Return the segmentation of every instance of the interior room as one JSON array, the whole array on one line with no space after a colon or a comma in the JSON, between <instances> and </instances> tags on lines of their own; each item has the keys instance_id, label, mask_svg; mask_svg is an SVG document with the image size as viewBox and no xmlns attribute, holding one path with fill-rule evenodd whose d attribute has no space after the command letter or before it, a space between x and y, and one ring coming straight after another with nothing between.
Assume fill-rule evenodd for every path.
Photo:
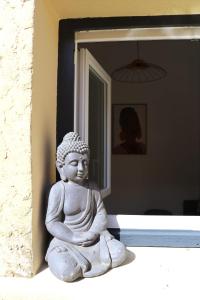
<instances>
[{"instance_id":1,"label":"interior room","mask_svg":"<svg viewBox=\"0 0 200 300\"><path fill-rule=\"evenodd\" d=\"M158 40L156 41L143 41L80 43L78 47L87 48L106 71L113 77L114 71L133 62L137 58L144 60L149 65L153 64L164 70L162 78L155 79L154 72L151 68L142 82L130 82L132 79L130 74L129 82L122 82L112 78L112 142L111 193L104 201L108 214L157 215L192 215L199 214L200 186L200 89L199 81L200 77L200 45L199 40ZM132 107L136 112L139 119L141 134L137 137L142 146L143 150L136 153L124 153L116 150L116 145L122 143L124 138L120 125L119 117L120 111L126 107Z\"/></svg>"}]
</instances>

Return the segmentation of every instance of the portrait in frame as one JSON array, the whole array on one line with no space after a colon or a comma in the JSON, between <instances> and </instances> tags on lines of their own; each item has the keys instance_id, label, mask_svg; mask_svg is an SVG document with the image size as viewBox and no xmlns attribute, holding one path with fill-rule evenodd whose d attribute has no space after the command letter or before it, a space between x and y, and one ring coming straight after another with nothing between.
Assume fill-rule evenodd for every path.
<instances>
[{"instance_id":1,"label":"portrait in frame","mask_svg":"<svg viewBox=\"0 0 200 300\"><path fill-rule=\"evenodd\" d=\"M121 154L146 155L147 153L147 104L137 104L131 103L126 104L113 104L112 107L112 154Z\"/></svg>"}]
</instances>

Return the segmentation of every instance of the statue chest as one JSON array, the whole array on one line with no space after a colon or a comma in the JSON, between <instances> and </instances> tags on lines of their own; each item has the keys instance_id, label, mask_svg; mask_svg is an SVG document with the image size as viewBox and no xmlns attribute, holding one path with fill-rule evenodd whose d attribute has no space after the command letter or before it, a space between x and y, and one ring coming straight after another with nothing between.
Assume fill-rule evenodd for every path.
<instances>
[{"instance_id":1,"label":"statue chest","mask_svg":"<svg viewBox=\"0 0 200 300\"><path fill-rule=\"evenodd\" d=\"M72 216L76 215L80 213L86 209L87 202L87 198L88 194L86 189L86 192L85 190L83 191L66 191L65 193L64 210L64 214L67 216Z\"/></svg>"}]
</instances>

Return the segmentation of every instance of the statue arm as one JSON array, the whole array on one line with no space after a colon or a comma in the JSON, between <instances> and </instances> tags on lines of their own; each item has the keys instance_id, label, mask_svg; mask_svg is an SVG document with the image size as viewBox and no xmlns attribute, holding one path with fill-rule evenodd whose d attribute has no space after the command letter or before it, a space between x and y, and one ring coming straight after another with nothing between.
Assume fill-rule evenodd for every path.
<instances>
[{"instance_id":1,"label":"statue arm","mask_svg":"<svg viewBox=\"0 0 200 300\"><path fill-rule=\"evenodd\" d=\"M107 228L107 214L102 200L101 195L99 191L93 190L94 195L96 204L97 211L92 224L89 230L91 232L95 232L93 233L99 234L104 230Z\"/></svg>"},{"instance_id":2,"label":"statue arm","mask_svg":"<svg viewBox=\"0 0 200 300\"><path fill-rule=\"evenodd\" d=\"M51 189L49 196L47 213L45 223L47 229L51 235L57 238L66 242L71 242L72 238L72 233L69 229L62 221L62 214L63 208L64 196L62 193L62 186L57 183Z\"/></svg>"}]
</instances>

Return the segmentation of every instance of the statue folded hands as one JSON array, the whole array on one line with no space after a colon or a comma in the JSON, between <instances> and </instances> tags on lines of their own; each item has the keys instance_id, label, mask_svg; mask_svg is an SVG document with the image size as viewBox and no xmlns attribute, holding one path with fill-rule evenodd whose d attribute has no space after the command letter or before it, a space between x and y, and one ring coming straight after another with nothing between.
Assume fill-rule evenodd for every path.
<instances>
[{"instance_id":1,"label":"statue folded hands","mask_svg":"<svg viewBox=\"0 0 200 300\"><path fill-rule=\"evenodd\" d=\"M47 251L46 258L51 271L56 277L64 281L70 282L82 277L92 277L100 275L104 273L111 268L116 267L123 263L126 257L126 249L124 245L113 237L106 229L107 223L107 218L105 209L99 191L91 186L87 179L89 159L89 152L88 145L82 141L77 133L69 132L63 139L57 150L57 158L56 165L61 178L62 179L51 187L46 218L46 225L47 229L54 238L52 240Z\"/></svg>"}]
</instances>

